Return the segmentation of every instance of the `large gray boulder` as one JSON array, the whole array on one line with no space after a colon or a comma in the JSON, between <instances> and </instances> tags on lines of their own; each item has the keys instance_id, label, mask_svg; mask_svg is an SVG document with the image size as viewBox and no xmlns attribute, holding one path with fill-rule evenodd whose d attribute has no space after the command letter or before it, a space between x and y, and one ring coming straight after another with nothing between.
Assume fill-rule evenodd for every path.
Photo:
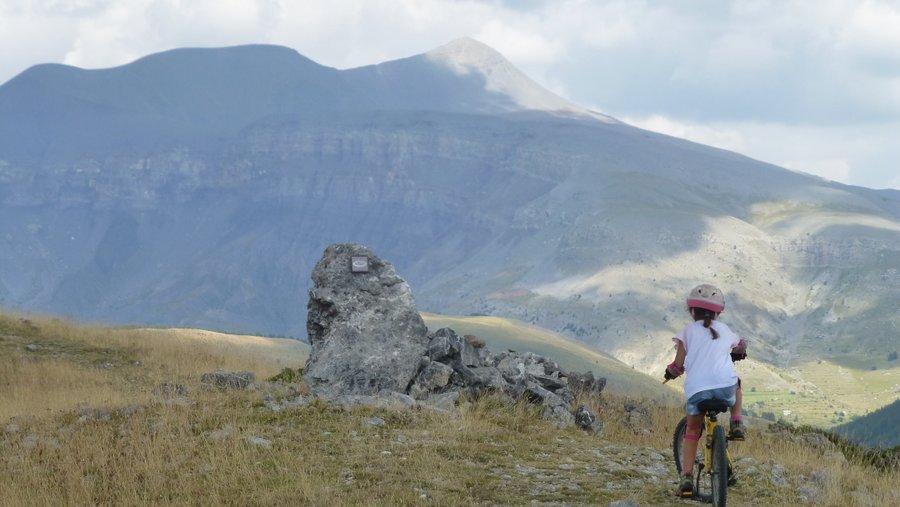
<instances>
[{"instance_id":1,"label":"large gray boulder","mask_svg":"<svg viewBox=\"0 0 900 507\"><path fill-rule=\"evenodd\" d=\"M417 310L408 284L397 275L392 265L376 257L368 248L355 244L336 244L328 246L312 272L313 287L309 292L307 328L311 349L305 369L305 378L313 393L325 398L347 395L375 395L384 391L405 394L418 372L420 358L427 355L428 338L427 329ZM356 267L352 266L353 258L360 262Z\"/></svg>"}]
</instances>

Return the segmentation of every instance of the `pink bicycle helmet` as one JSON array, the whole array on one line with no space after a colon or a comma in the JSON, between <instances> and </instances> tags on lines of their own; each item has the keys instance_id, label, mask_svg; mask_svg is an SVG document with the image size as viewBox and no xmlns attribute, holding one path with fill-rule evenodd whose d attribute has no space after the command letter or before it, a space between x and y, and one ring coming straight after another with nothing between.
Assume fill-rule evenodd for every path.
<instances>
[{"instance_id":1,"label":"pink bicycle helmet","mask_svg":"<svg viewBox=\"0 0 900 507\"><path fill-rule=\"evenodd\" d=\"M688 308L700 308L709 310L718 313L724 312L725 306L724 294L717 287L707 284L701 284L693 289L687 299L687 304Z\"/></svg>"}]
</instances>

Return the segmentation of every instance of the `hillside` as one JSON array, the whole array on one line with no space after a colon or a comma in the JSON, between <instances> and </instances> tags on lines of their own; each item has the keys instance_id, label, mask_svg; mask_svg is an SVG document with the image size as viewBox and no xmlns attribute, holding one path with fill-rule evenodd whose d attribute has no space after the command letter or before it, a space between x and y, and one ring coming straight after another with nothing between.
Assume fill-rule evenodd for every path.
<instances>
[{"instance_id":1,"label":"hillside","mask_svg":"<svg viewBox=\"0 0 900 507\"><path fill-rule=\"evenodd\" d=\"M0 305L94 321L153 326L201 328L233 333L302 337L305 332L305 300L312 265L326 244L350 241L365 244L393 263L413 288L420 310L449 315L481 314L517 320L563 334L652 376L670 360L670 338L684 323L684 293L701 280L719 283L729 298L723 321L752 342L753 358L778 375L801 375L795 382L828 392L825 376L808 365L831 364L850 372L893 370L885 358L896 349L900 278L900 192L850 187L700 145L640 130L570 103L539 87L490 47L462 39L420 55L357 69L339 70L322 66L287 48L261 45L210 49L180 49L149 56L118 68L91 70L55 65L36 65L0 87L0 232L6 243L0 254Z\"/></svg>"},{"instance_id":2,"label":"hillside","mask_svg":"<svg viewBox=\"0 0 900 507\"><path fill-rule=\"evenodd\" d=\"M870 447L894 448L900 446L900 434L897 430L897 422L900 418L900 399L892 403L859 418L834 428L834 432L852 441Z\"/></svg>"},{"instance_id":3,"label":"hillside","mask_svg":"<svg viewBox=\"0 0 900 507\"><path fill-rule=\"evenodd\" d=\"M305 398L303 383L269 383L263 380L303 354L302 349L272 355L272 348L286 345L278 340L179 331L85 327L54 319L1 315L0 320L0 491L5 505L121 504L192 505L254 504L405 505L522 505L534 502L561 505L603 505L629 499L643 506L672 506L675 477L669 448L671 431L681 415L679 409L645 405L649 420L626 422L622 399L608 394L592 403L607 427L600 435L556 429L526 405L507 406L490 397L460 406L449 412L361 408L345 410ZM786 506L801 500L818 505L896 505L898 471L879 471L846 460L832 449L759 427L747 442L733 448L741 479L729 492L729 505ZM199 375L219 367L256 373L257 387L243 392L202 388Z\"/></svg>"},{"instance_id":4,"label":"hillside","mask_svg":"<svg viewBox=\"0 0 900 507\"><path fill-rule=\"evenodd\" d=\"M195 384L201 373L219 369L234 370L246 369L264 376L274 375L284 368L302 365L308 354L308 345L294 340L232 335L193 329L149 329L84 326L56 318L23 316L1 312L0 317L0 386L0 421L23 416L71 411L86 406L120 406L151 401L154 387L163 384Z\"/></svg>"}]
</instances>

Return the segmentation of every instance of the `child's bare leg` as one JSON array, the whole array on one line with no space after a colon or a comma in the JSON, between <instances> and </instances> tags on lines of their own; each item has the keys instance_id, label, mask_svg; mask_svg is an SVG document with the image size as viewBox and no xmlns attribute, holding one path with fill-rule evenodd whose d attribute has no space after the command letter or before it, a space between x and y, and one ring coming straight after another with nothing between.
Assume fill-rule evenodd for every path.
<instances>
[{"instance_id":1,"label":"child's bare leg","mask_svg":"<svg viewBox=\"0 0 900 507\"><path fill-rule=\"evenodd\" d=\"M736 400L734 405L730 408L731 416L731 420L737 420L741 419L742 415L742 390L740 380L736 391Z\"/></svg>"},{"instance_id":2,"label":"child's bare leg","mask_svg":"<svg viewBox=\"0 0 900 507\"><path fill-rule=\"evenodd\" d=\"M691 475L693 471L693 467L695 460L700 436L702 429L703 415L688 415L687 420L682 449L682 475Z\"/></svg>"},{"instance_id":3,"label":"child's bare leg","mask_svg":"<svg viewBox=\"0 0 900 507\"><path fill-rule=\"evenodd\" d=\"M731 408L730 424L729 437L735 440L741 441L745 439L745 430L743 425L741 408L742 404L742 390L740 380L735 395L735 403Z\"/></svg>"}]
</instances>

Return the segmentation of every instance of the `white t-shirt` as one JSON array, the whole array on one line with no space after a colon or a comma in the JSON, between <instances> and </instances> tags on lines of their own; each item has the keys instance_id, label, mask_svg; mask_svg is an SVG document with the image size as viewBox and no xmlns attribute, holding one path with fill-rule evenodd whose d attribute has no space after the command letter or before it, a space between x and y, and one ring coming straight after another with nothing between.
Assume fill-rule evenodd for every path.
<instances>
[{"instance_id":1,"label":"white t-shirt","mask_svg":"<svg viewBox=\"0 0 900 507\"><path fill-rule=\"evenodd\" d=\"M694 394L701 391L732 386L737 383L737 374L730 356L731 349L738 345L739 339L726 324L713 319L711 326L719 333L719 338L714 340L711 331L703 326L703 320L688 325L680 331L673 340L684 344L686 355L684 365L686 376L684 385L685 399L689 398Z\"/></svg>"}]
</instances>

